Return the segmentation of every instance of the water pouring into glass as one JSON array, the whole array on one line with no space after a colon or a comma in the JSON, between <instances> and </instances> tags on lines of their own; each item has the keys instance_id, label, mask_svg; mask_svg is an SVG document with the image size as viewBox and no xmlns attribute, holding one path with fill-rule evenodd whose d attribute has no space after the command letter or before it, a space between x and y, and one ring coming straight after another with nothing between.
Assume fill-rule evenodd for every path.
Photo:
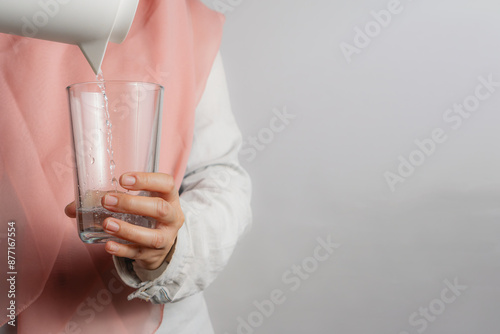
<instances>
[{"instance_id":1,"label":"water pouring into glass","mask_svg":"<svg viewBox=\"0 0 500 334\"><path fill-rule=\"evenodd\" d=\"M126 38L135 16L139 0L51 0L47 1L31 0L1 0L0 5L0 32L63 43L78 45L96 76L96 82L92 82L72 85L67 88L69 98L75 160L75 192L78 230L81 240L87 243L101 243L110 240L125 242L111 236L104 231L102 225L104 219L111 216L137 225L152 228L156 226L153 218L109 211L102 207L101 200L106 193L119 191L116 176L128 171L149 172L157 172L162 110L163 88L159 84L116 81L105 81L100 68L109 42L120 43ZM133 195L149 196L149 192L129 192Z\"/></svg>"}]
</instances>

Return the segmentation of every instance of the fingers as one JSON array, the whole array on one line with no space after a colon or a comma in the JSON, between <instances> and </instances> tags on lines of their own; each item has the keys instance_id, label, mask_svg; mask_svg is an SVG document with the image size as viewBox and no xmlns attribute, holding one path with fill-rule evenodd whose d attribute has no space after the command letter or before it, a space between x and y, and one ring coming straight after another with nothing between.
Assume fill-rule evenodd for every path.
<instances>
[{"instance_id":1,"label":"fingers","mask_svg":"<svg viewBox=\"0 0 500 334\"><path fill-rule=\"evenodd\" d=\"M178 198L178 194L173 177L170 175L162 173L146 173L134 172L123 174L120 178L120 183L123 188L131 190L143 190L160 193L160 197L170 202Z\"/></svg>"},{"instance_id":2,"label":"fingers","mask_svg":"<svg viewBox=\"0 0 500 334\"><path fill-rule=\"evenodd\" d=\"M133 201L126 199L119 201L120 204L114 204L113 198L107 196L103 199L103 206L112 211L116 212L121 209L128 209L127 213L137 214L154 217L158 220L163 220L167 221L171 219L169 210L171 211L167 202L170 202L178 199L178 194L173 177L167 174L159 173L129 173L123 174L120 178L120 183L124 189L139 191L142 190L158 193L158 197L166 201L157 201L153 203L142 202L140 198L136 203L140 206L135 208ZM74 201L65 207L65 214L71 218L76 218L76 207ZM109 200L108 204L104 205L105 199Z\"/></svg>"},{"instance_id":3,"label":"fingers","mask_svg":"<svg viewBox=\"0 0 500 334\"><path fill-rule=\"evenodd\" d=\"M65 207L64 211L66 215L70 218L76 218L76 206L75 201L73 201Z\"/></svg>"},{"instance_id":4,"label":"fingers","mask_svg":"<svg viewBox=\"0 0 500 334\"><path fill-rule=\"evenodd\" d=\"M164 249L171 246L173 243L174 236L170 237L168 229L165 225L159 227L155 229L152 229L135 225L113 218L108 218L104 221L103 226L106 232L111 235L131 242L141 247L146 247L154 249ZM135 258L136 254L131 254L135 256L130 258Z\"/></svg>"},{"instance_id":5,"label":"fingers","mask_svg":"<svg viewBox=\"0 0 500 334\"><path fill-rule=\"evenodd\" d=\"M108 193L103 197L102 202L103 207L113 212L119 212L150 217L161 223L174 223L177 219L177 212L168 201L162 198L156 197L151 197L137 196L120 193Z\"/></svg>"},{"instance_id":6,"label":"fingers","mask_svg":"<svg viewBox=\"0 0 500 334\"><path fill-rule=\"evenodd\" d=\"M180 205L178 192L173 177L167 174L157 173L144 173L134 172L123 174L120 178L120 184L125 189L135 191L147 191L153 193L158 197L137 196L124 193L110 192L103 196L101 202L102 206L111 212L126 213L147 217L156 220L158 226L154 229L135 225L112 217L107 218L103 223L103 227L106 233L119 239L128 241L133 244L123 244L113 241L108 241L105 248L108 253L118 256L137 260L141 267L148 269L155 269L159 267L171 250L177 236L177 232L184 222L184 216ZM70 218L77 216L74 202L65 207L65 212Z\"/></svg>"},{"instance_id":7,"label":"fingers","mask_svg":"<svg viewBox=\"0 0 500 334\"><path fill-rule=\"evenodd\" d=\"M158 268L164 262L165 258L165 252L157 250L146 249L138 245L130 244L122 244L112 241L107 241L105 248L107 252L115 256L133 259L143 268L149 270L153 270Z\"/></svg>"}]
</instances>

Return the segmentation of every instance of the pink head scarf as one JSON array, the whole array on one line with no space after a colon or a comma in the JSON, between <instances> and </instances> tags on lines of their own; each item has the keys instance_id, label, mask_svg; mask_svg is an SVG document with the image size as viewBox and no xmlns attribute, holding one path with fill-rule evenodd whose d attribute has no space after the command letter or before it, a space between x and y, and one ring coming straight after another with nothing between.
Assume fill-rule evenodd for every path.
<instances>
[{"instance_id":1,"label":"pink head scarf","mask_svg":"<svg viewBox=\"0 0 500 334\"><path fill-rule=\"evenodd\" d=\"M11 300L15 300L18 333L58 334L63 333L154 333L161 322L163 307L138 300L127 301L126 296L134 290L119 281L110 255L105 252L102 245L85 245L78 238L74 221L66 217L63 211L65 205L74 199L73 168L68 108L65 87L72 83L96 80L92 71L77 47L7 35L0 35L0 224L0 268L3 277L9 271L15 271L15 298L6 298L11 287L3 278L0 287L1 314L5 313ZM200 99L219 46L222 33L223 16L210 10L197 0L141 0L130 34L121 45L109 45L102 68L106 79L156 82L162 84L165 89L160 171L174 175L178 186L182 181L192 142L195 107ZM7 270L7 224L10 220L16 223L15 270ZM0 326L11 319L2 316Z\"/></svg>"}]
</instances>

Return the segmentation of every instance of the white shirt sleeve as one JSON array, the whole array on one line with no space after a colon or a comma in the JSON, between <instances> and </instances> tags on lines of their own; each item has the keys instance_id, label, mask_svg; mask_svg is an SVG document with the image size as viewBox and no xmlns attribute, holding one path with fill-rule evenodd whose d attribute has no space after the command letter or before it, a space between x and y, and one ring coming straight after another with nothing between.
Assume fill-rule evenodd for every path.
<instances>
[{"instance_id":1,"label":"white shirt sleeve","mask_svg":"<svg viewBox=\"0 0 500 334\"><path fill-rule=\"evenodd\" d=\"M145 270L135 266L133 261L129 259L113 257L119 275L126 284L137 289L128 299L138 298L157 303L165 303L177 301L201 291L209 285L226 265L240 237L251 224L250 200L251 196L251 184L249 176L239 163L238 154L242 144L242 137L231 111L228 92L222 60L219 53L215 61L202 98L196 110L193 142L185 176L180 189L180 203L185 216L185 221L178 233L174 254L170 262L153 271Z\"/></svg>"}]
</instances>

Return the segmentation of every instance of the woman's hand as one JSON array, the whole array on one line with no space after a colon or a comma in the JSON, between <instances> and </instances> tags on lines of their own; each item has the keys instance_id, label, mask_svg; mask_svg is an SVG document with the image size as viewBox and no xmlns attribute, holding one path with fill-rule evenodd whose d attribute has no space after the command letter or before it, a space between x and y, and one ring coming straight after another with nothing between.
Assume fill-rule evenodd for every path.
<instances>
[{"instance_id":1,"label":"woman's hand","mask_svg":"<svg viewBox=\"0 0 500 334\"><path fill-rule=\"evenodd\" d=\"M134 259L138 265L147 270L154 270L161 266L175 242L178 231L184 223L184 217L179 200L179 195L172 176L160 173L125 173L120 178L120 183L123 188L136 191L150 191L158 197L135 196L124 193L111 192L102 197L102 206L111 211L146 216L156 220L156 229L151 229L138 226L110 217L104 221L103 226L106 232L115 237L132 242L134 244L122 244L112 241L107 242L105 248L108 253L121 257ZM75 203L73 202L66 207L65 212L70 217L75 218Z\"/></svg>"}]
</instances>

